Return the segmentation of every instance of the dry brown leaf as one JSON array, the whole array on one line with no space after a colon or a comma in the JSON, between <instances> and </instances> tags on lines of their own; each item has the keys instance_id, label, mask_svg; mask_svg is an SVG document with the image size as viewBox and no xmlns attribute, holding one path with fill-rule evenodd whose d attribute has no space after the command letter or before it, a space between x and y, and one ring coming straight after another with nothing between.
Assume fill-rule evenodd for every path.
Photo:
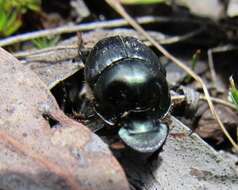
<instances>
[{"instance_id":1,"label":"dry brown leaf","mask_svg":"<svg viewBox=\"0 0 238 190\"><path fill-rule=\"evenodd\" d=\"M214 144L218 145L222 143L226 140L226 138L223 132L220 128L216 120L215 121L209 110L206 110L202 115L200 120L199 121L198 126L195 130L196 134L197 133L204 139L210 140ZM232 136L235 136L238 124L238 117L236 113L232 110L229 108L222 105L215 105L216 109L223 123L227 130L228 131L229 131Z\"/></svg>"}]
</instances>

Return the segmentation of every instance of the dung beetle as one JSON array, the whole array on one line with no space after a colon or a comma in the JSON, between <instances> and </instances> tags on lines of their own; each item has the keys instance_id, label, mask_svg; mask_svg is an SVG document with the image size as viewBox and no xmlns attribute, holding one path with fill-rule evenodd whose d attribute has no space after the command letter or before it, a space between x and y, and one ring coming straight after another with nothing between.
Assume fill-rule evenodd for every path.
<instances>
[{"instance_id":1,"label":"dung beetle","mask_svg":"<svg viewBox=\"0 0 238 190\"><path fill-rule=\"evenodd\" d=\"M168 134L168 129L167 125L160 123L159 119L166 115L170 107L171 101L168 86L166 79L166 72L164 68L161 64L157 56L152 50L134 37L112 36L99 41L94 47L86 59L85 68L85 80L87 85L93 96L93 106L97 115L110 125L115 125L120 127L118 134L125 144L137 152L148 153L152 153L159 149L163 144Z\"/></svg>"}]
</instances>

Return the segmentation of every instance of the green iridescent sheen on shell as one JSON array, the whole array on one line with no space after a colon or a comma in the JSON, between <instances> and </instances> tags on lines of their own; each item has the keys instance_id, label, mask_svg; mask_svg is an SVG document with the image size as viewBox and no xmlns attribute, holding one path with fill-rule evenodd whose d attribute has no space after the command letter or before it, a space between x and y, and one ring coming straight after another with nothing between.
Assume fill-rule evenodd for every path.
<instances>
[{"instance_id":1,"label":"green iridescent sheen on shell","mask_svg":"<svg viewBox=\"0 0 238 190\"><path fill-rule=\"evenodd\" d=\"M96 113L107 123L111 125L115 124L122 126L119 132L119 136L128 146L137 151L142 152L153 152L160 148L165 141L168 133L168 127L160 123L159 119L169 112L171 101L168 85L166 79L166 72L163 66L161 65L157 56L152 50L134 37L113 36L99 41L92 50L86 61L85 68L85 79L91 89L95 99L94 106Z\"/></svg>"}]
</instances>

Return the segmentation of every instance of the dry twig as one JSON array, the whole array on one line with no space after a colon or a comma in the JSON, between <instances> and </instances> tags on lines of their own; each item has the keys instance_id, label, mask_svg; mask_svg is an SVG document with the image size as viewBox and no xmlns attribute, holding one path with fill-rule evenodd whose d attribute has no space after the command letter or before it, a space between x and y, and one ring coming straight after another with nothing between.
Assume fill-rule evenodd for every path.
<instances>
[{"instance_id":1,"label":"dry twig","mask_svg":"<svg viewBox=\"0 0 238 190\"><path fill-rule=\"evenodd\" d=\"M182 62L178 59L175 57L159 44L138 24L136 22L125 10L122 6L118 0L106 0L107 3L116 11L130 23L130 25L134 27L134 28L148 39L162 54L173 62L194 78L194 79L200 83L202 87L207 101L213 116L214 116L222 130L230 142L234 147L238 152L238 146L231 137L224 126L220 118L215 109L211 99L210 95L206 86L202 79L194 72Z\"/></svg>"},{"instance_id":2,"label":"dry twig","mask_svg":"<svg viewBox=\"0 0 238 190\"><path fill-rule=\"evenodd\" d=\"M32 56L53 51L63 50L74 49L78 49L79 47L76 43L75 44L69 45L59 45L54 47L50 47L42 49L30 50L13 53L13 57L14 56L18 58L23 58ZM160 43L161 44L172 44L180 42L186 40L199 34L203 31L203 28L200 28L193 31L180 36L173 36L171 37L169 36L164 39L159 37L160 36L159 34L161 33L158 33L158 37L157 37L155 32L154 31L153 35ZM151 46L152 44L148 41L145 42L146 45ZM96 45L96 40L95 43ZM67 57L66 58L67 60Z\"/></svg>"},{"instance_id":3,"label":"dry twig","mask_svg":"<svg viewBox=\"0 0 238 190\"><path fill-rule=\"evenodd\" d=\"M27 33L17 35L6 38L0 40L0 45L1 47L30 40L43 37L57 35L65 33L71 33L79 31L87 31L96 29L107 28L112 28L124 26L128 26L128 22L124 19L117 19L113 20L107 21L94 22L76 25L72 25L66 26L50 29L43 30ZM158 22L177 22L175 21L183 22L200 23L200 21L193 20L189 19L176 19L172 18L162 17L144 16L146 17L140 17L136 19L138 23L142 24L146 24Z\"/></svg>"},{"instance_id":4,"label":"dry twig","mask_svg":"<svg viewBox=\"0 0 238 190\"><path fill-rule=\"evenodd\" d=\"M213 97L210 97L212 101L212 102L221 104L225 106L230 107L232 109L237 110L236 106L235 106L231 103L221 99ZM186 98L186 96L184 95L176 95L171 97L172 101L181 100L185 100ZM199 98L200 100L207 101L207 98L205 96L201 95Z\"/></svg>"},{"instance_id":5,"label":"dry twig","mask_svg":"<svg viewBox=\"0 0 238 190\"><path fill-rule=\"evenodd\" d=\"M212 50L210 48L207 53L208 55L208 65L210 70L212 82L212 84L217 90L217 81L216 83L217 79L216 74L214 66L213 58L212 54Z\"/></svg>"},{"instance_id":6,"label":"dry twig","mask_svg":"<svg viewBox=\"0 0 238 190\"><path fill-rule=\"evenodd\" d=\"M14 53L12 55L17 58L22 58L35 55L38 54L45 53L51 51L63 50L68 49L77 49L79 48L78 45L65 45L63 46L59 46L46 48L42 49L27 51L20 52Z\"/></svg>"}]
</instances>

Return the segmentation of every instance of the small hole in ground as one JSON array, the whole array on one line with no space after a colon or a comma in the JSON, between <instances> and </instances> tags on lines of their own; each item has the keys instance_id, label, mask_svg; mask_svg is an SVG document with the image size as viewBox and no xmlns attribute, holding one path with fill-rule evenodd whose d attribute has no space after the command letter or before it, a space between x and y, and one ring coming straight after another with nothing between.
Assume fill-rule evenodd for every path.
<instances>
[{"instance_id":1,"label":"small hole in ground","mask_svg":"<svg viewBox=\"0 0 238 190\"><path fill-rule=\"evenodd\" d=\"M55 87L51 89L51 91L57 102L60 108L65 114L71 118L84 124L94 131L99 128L98 127L98 123L95 119L95 113L92 105L89 100L88 100L84 94L87 93L85 89L84 72L84 70L82 69L64 80L56 85Z\"/></svg>"},{"instance_id":2,"label":"small hole in ground","mask_svg":"<svg viewBox=\"0 0 238 190\"><path fill-rule=\"evenodd\" d=\"M52 93L56 99L57 102L60 108L67 114L72 114L78 110L82 104L83 101L79 99L79 97L78 96L81 91L83 87L83 83L84 79L83 70L77 72L63 81L59 83L53 88L51 90Z\"/></svg>"}]
</instances>

